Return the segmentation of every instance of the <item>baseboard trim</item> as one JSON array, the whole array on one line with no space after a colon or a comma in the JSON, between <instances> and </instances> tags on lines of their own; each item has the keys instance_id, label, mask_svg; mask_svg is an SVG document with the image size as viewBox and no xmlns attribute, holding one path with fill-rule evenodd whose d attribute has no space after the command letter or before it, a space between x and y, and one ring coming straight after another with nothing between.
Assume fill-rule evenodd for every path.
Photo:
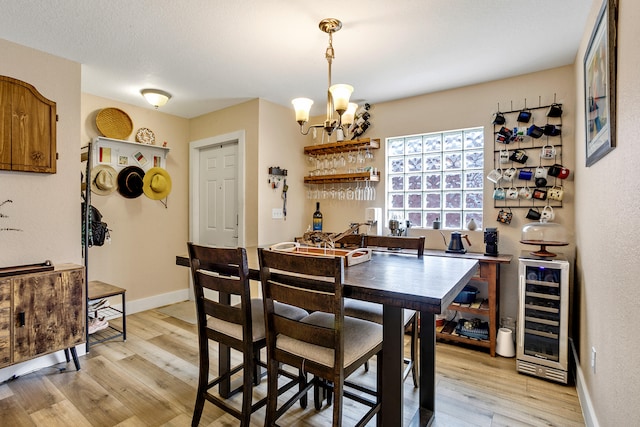
<instances>
[{"instance_id":1,"label":"baseboard trim","mask_svg":"<svg viewBox=\"0 0 640 427\"><path fill-rule=\"evenodd\" d=\"M189 300L189 290L187 289L180 290L145 298L126 302L126 311L127 315L161 307L167 305ZM120 309L119 305L114 305L114 307Z\"/></svg>"},{"instance_id":2,"label":"baseboard trim","mask_svg":"<svg viewBox=\"0 0 640 427\"><path fill-rule=\"evenodd\" d=\"M581 406L584 420L587 427L599 427L599 425L585 381L575 346L573 341L571 338L569 341L575 365L575 376L576 388Z\"/></svg>"}]
</instances>

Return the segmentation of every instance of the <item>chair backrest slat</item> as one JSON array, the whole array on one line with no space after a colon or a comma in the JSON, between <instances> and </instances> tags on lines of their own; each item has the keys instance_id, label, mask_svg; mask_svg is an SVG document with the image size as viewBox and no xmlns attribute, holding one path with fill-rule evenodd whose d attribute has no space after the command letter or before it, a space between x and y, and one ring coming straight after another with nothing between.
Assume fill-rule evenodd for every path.
<instances>
[{"instance_id":1,"label":"chair backrest slat","mask_svg":"<svg viewBox=\"0 0 640 427\"><path fill-rule=\"evenodd\" d=\"M425 237L423 236L418 237L396 236L388 236L366 235L365 242L367 247L375 247L391 249L415 250L418 257L422 257L424 253Z\"/></svg>"}]
</instances>

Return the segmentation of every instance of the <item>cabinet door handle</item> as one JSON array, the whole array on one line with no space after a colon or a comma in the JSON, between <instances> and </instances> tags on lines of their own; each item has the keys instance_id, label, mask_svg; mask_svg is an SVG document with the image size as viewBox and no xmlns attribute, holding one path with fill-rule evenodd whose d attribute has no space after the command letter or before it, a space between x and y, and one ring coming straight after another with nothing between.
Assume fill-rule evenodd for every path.
<instances>
[{"instance_id":1,"label":"cabinet door handle","mask_svg":"<svg viewBox=\"0 0 640 427\"><path fill-rule=\"evenodd\" d=\"M18 314L19 326L21 327L25 326L25 312L19 312Z\"/></svg>"}]
</instances>

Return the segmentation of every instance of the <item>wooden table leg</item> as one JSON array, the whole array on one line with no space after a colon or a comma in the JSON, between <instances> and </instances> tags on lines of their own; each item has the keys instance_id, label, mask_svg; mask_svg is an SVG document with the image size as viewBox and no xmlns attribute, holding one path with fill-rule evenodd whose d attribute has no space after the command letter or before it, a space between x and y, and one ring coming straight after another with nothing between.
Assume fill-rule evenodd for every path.
<instances>
[{"instance_id":1,"label":"wooden table leg","mask_svg":"<svg viewBox=\"0 0 640 427\"><path fill-rule=\"evenodd\" d=\"M402 426L403 422L403 401L404 340L403 309L399 307L387 306L383 306L383 362L384 370L382 380L383 387L382 400L382 417L378 417L378 425L391 426Z\"/></svg>"},{"instance_id":2,"label":"wooden table leg","mask_svg":"<svg viewBox=\"0 0 640 427\"><path fill-rule=\"evenodd\" d=\"M419 382L419 412L411 425L427 426L431 424L434 418L435 412L435 392L436 378L435 355L435 316L433 313L420 311L420 328L419 359L420 367L419 371L420 375Z\"/></svg>"}]
</instances>

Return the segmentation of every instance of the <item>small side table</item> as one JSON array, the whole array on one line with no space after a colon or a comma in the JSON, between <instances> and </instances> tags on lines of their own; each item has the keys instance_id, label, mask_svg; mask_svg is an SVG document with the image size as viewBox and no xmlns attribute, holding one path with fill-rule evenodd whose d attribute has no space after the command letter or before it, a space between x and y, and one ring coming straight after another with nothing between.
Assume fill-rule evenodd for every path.
<instances>
[{"instance_id":1,"label":"small side table","mask_svg":"<svg viewBox=\"0 0 640 427\"><path fill-rule=\"evenodd\" d=\"M123 341L126 341L126 310L125 297L126 289L122 288L99 281L90 281L88 284L88 290L87 295L88 301L117 296L121 296L121 310L110 306L97 309L91 313L96 317L104 317L108 319L112 319L122 317L122 328L118 328L110 323L106 329L98 331L93 334L87 336L87 353L89 350L90 346L96 344L117 338L122 337ZM87 311L87 335L88 333L89 311Z\"/></svg>"}]
</instances>

